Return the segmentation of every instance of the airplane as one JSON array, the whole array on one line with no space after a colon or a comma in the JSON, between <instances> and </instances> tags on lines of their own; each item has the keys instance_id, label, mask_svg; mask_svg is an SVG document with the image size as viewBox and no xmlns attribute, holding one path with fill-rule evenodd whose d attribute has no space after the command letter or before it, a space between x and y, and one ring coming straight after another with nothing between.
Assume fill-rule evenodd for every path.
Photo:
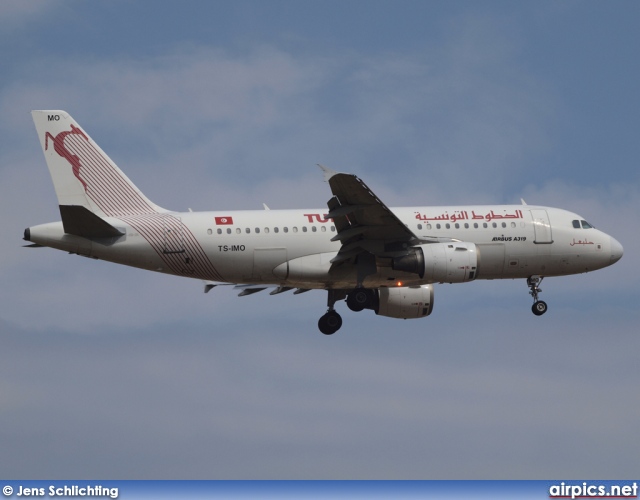
<instances>
[{"instance_id":1,"label":"airplane","mask_svg":"<svg viewBox=\"0 0 640 500\"><path fill-rule=\"evenodd\" d=\"M539 299L541 281L546 277L585 273L612 265L623 256L623 247L617 240L589 224L583 217L563 209L525 204L516 205L387 207L359 177L320 166L332 192L326 209L265 210L177 212L161 208L146 197L67 112L56 109L31 112L58 199L61 221L32 226L24 230L24 238L31 247L48 247L87 257L203 281L205 293L217 286L232 285L244 296L271 288L272 295L294 290L294 295L314 289L327 291L327 312L317 321L320 332L330 336L342 327L342 319L334 307L343 300L351 311L373 310L377 315L403 319L427 317L433 312L435 283L467 283L476 280L525 279L533 300L532 311L537 317L547 312L547 304Z\"/></svg>"}]
</instances>

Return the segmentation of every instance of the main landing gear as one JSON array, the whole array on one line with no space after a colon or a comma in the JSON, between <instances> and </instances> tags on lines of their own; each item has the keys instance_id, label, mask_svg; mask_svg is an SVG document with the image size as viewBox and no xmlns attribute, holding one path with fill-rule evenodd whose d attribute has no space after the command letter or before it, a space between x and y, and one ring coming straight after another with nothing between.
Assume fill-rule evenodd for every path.
<instances>
[{"instance_id":1,"label":"main landing gear","mask_svg":"<svg viewBox=\"0 0 640 500\"><path fill-rule=\"evenodd\" d=\"M318 327L321 332L326 335L331 335L340 329L342 325L342 318L334 309L335 301L342 300L346 297L346 292L343 290L330 290L328 292L328 311L318 320Z\"/></svg>"},{"instance_id":2,"label":"main landing gear","mask_svg":"<svg viewBox=\"0 0 640 500\"><path fill-rule=\"evenodd\" d=\"M356 288L347 295L346 303L350 310L357 312L367 309L373 309L376 298L373 290L362 288Z\"/></svg>"},{"instance_id":3,"label":"main landing gear","mask_svg":"<svg viewBox=\"0 0 640 500\"><path fill-rule=\"evenodd\" d=\"M323 334L327 335L331 335L341 328L342 324L342 318L335 310L331 309L319 319L318 323L318 327Z\"/></svg>"},{"instance_id":4,"label":"main landing gear","mask_svg":"<svg viewBox=\"0 0 640 500\"><path fill-rule=\"evenodd\" d=\"M543 281L543 277L538 276L533 276L527 278L527 284L530 289L530 295L534 298L534 303L532 307L532 312L537 316L544 314L547 310L547 305L545 302L538 299L538 294L542 292L538 285Z\"/></svg>"},{"instance_id":5,"label":"main landing gear","mask_svg":"<svg viewBox=\"0 0 640 500\"><path fill-rule=\"evenodd\" d=\"M347 306L353 311L358 312L367 309L377 310L378 300L377 295L374 290L359 287L350 291L344 290L328 290L328 311L318 320L318 326L321 332L326 335L331 335L341 328L342 322L341 316L334 310L334 306L337 301L346 299Z\"/></svg>"}]
</instances>

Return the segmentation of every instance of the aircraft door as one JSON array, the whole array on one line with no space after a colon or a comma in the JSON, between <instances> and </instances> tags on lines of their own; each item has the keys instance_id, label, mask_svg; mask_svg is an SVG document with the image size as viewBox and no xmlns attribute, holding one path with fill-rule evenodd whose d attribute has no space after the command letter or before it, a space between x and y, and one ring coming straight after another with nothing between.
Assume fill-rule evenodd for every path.
<instances>
[{"instance_id":1,"label":"aircraft door","mask_svg":"<svg viewBox=\"0 0 640 500\"><path fill-rule=\"evenodd\" d=\"M163 215L162 219L163 221L163 254L172 254L185 253L183 225L180 218L172 215Z\"/></svg>"},{"instance_id":2,"label":"aircraft door","mask_svg":"<svg viewBox=\"0 0 640 500\"><path fill-rule=\"evenodd\" d=\"M547 211L543 209L532 209L531 212L535 234L534 243L539 244L548 244L553 243L552 235L552 231Z\"/></svg>"},{"instance_id":3,"label":"aircraft door","mask_svg":"<svg viewBox=\"0 0 640 500\"><path fill-rule=\"evenodd\" d=\"M186 276L190 276L194 275L196 271L193 259L193 247L188 244L185 240L185 227L180 217L166 214L162 215L163 235L162 245L163 259L175 273Z\"/></svg>"}]
</instances>

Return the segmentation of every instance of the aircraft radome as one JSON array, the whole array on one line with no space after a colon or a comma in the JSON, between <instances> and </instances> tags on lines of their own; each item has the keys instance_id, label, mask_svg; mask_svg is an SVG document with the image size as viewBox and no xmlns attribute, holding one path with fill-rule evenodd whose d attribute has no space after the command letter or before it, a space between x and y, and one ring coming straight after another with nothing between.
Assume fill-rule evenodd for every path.
<instances>
[{"instance_id":1,"label":"aircraft radome","mask_svg":"<svg viewBox=\"0 0 640 500\"><path fill-rule=\"evenodd\" d=\"M331 335L341 327L342 319L335 309L336 303L344 300L351 311L373 310L378 315L405 319L429 316L433 310L434 283L466 283L474 280L523 278L533 299L532 313L542 316L548 307L539 297L542 278L589 272L612 265L620 259L624 251L619 241L590 225L583 217L563 209L529 205L387 207L360 178L321 167L332 193L325 209L176 212L159 207L145 196L65 111L33 111L32 114L59 202L61 221L26 228L23 238L36 246L45 246L88 257L159 272L203 280L206 292L217 285L235 285L242 296L271 288L271 295L293 290L294 295L313 289L327 290L327 311L317 323L322 333Z\"/></svg>"}]
</instances>

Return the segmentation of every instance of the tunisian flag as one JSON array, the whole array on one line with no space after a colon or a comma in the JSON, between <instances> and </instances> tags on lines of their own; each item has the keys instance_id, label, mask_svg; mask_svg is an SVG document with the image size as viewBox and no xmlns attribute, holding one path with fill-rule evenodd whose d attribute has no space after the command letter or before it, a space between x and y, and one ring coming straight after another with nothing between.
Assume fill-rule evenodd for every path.
<instances>
[{"instance_id":1,"label":"tunisian flag","mask_svg":"<svg viewBox=\"0 0 640 500\"><path fill-rule=\"evenodd\" d=\"M230 215L225 217L215 217L215 221L216 225L232 225L233 223L233 219Z\"/></svg>"}]
</instances>

